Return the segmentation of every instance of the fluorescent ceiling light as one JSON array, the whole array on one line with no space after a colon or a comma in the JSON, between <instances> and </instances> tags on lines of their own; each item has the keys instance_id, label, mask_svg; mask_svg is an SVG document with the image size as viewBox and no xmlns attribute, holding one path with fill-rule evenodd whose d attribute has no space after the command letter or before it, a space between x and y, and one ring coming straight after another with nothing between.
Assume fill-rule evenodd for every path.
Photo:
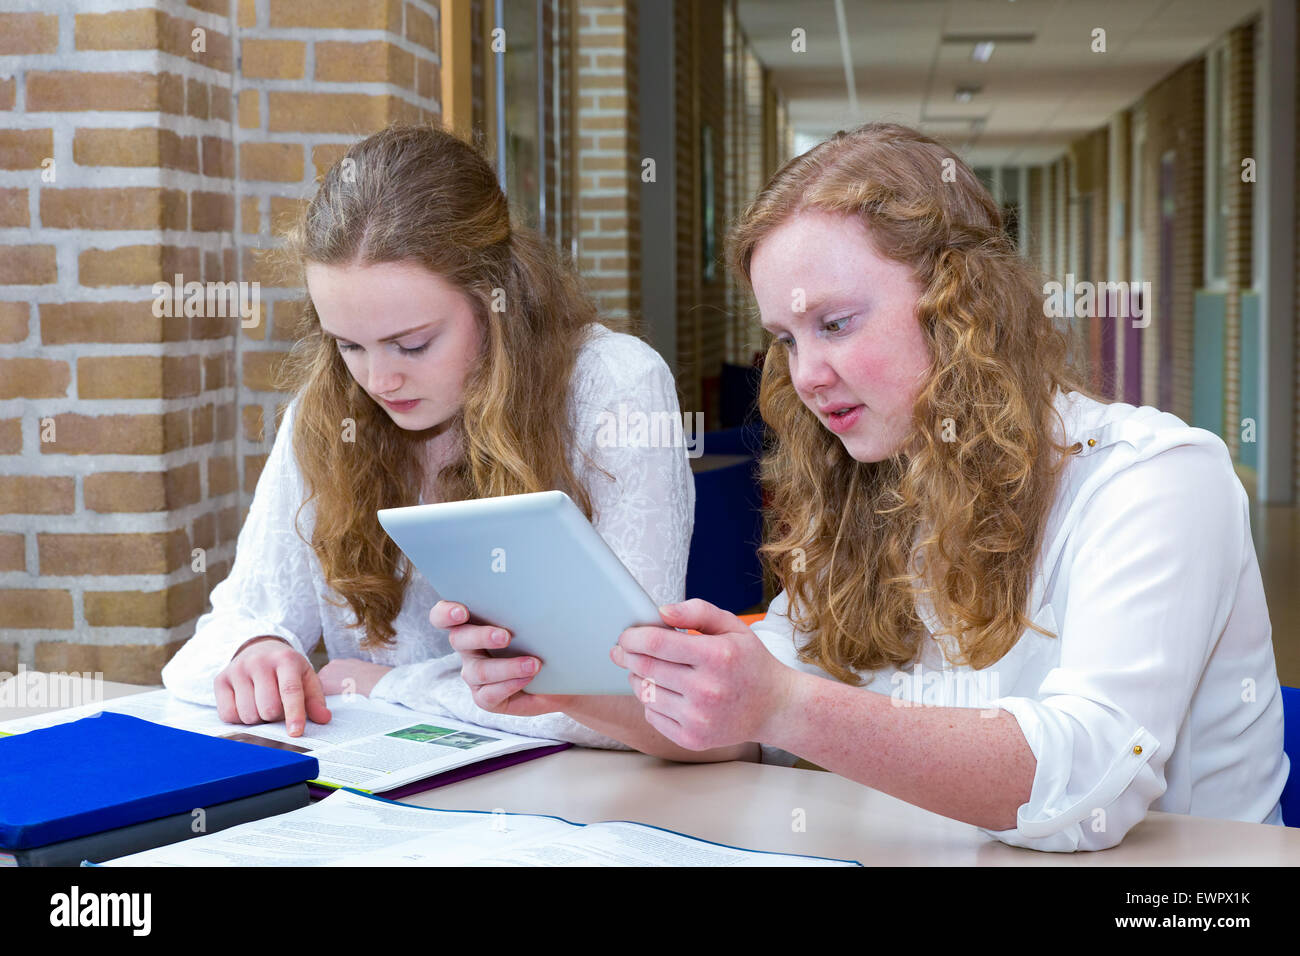
<instances>
[{"instance_id":1,"label":"fluorescent ceiling light","mask_svg":"<svg viewBox=\"0 0 1300 956\"><path fill-rule=\"evenodd\" d=\"M972 60L979 62L988 62L992 55L996 44L992 41L982 41L975 44L972 51Z\"/></svg>"}]
</instances>

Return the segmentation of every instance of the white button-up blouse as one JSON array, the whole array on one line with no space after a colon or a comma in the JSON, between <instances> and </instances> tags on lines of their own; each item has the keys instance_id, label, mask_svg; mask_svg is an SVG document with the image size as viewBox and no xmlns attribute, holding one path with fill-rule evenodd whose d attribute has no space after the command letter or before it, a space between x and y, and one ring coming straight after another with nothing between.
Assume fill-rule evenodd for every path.
<instances>
[{"instance_id":1,"label":"white button-up blouse","mask_svg":"<svg viewBox=\"0 0 1300 956\"><path fill-rule=\"evenodd\" d=\"M1048 638L1028 628L1004 658L982 671L950 666L941 652L930 609L920 611L932 633L914 665L864 673L864 688L904 701L1005 710L1015 716L1037 763L1029 802L1019 807L1015 829L982 832L1008 844L1050 851L1098 850L1116 845L1150 809L1214 818L1281 825L1279 798L1290 770L1283 748L1283 713L1265 598L1250 529L1247 497L1221 438L1149 406L1102 404L1073 392L1056 397L1068 438L1083 448L1066 466L1048 524L1030 599L1033 622L1059 636ZM754 629L777 658L800 670L828 677L819 667L799 662L784 591ZM764 761L792 763L792 755L764 746Z\"/></svg>"},{"instance_id":2,"label":"white button-up blouse","mask_svg":"<svg viewBox=\"0 0 1300 956\"><path fill-rule=\"evenodd\" d=\"M214 679L244 643L260 635L277 635L306 656L322 638L330 659L358 658L393 667L373 688L370 696L512 733L561 739L593 747L630 749L560 713L531 717L499 715L478 708L460 674L460 658L450 647L447 632L433 627L427 616L440 595L414 567L396 619L394 644L384 649L363 650L351 610L325 582L320 563L309 544L314 517L313 505L303 508L295 530L294 519L307 495L291 444L297 399L290 403L256 487L249 514L239 535L231 573L211 593L212 609L198 620L195 634L161 671L164 685L180 699L215 706ZM674 379L662 357L640 339L591 325L574 368L568 412L576 428L570 463L591 492L594 527L658 605L682 600L694 513L694 485L680 431L668 436L665 414L681 420ZM638 413L659 424L656 429L628 429Z\"/></svg>"}]
</instances>

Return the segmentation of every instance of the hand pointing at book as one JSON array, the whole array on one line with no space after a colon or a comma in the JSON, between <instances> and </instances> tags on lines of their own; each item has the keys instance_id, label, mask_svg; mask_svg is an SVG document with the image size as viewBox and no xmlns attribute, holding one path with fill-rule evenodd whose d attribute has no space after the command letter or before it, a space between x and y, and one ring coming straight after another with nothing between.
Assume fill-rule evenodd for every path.
<instances>
[{"instance_id":1,"label":"hand pointing at book","mask_svg":"<svg viewBox=\"0 0 1300 956\"><path fill-rule=\"evenodd\" d=\"M309 661L280 638L267 636L247 642L215 680L214 685L219 718L229 723L254 724L284 720L290 737L303 734L306 717L319 724L328 723L332 716L325 703L325 695L319 678Z\"/></svg>"}]
</instances>

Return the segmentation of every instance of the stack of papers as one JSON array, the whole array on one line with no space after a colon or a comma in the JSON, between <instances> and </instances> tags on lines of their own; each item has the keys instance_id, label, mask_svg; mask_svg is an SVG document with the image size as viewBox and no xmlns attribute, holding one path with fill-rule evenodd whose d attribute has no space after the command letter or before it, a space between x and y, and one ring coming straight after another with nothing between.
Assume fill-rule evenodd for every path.
<instances>
[{"instance_id":1,"label":"stack of papers","mask_svg":"<svg viewBox=\"0 0 1300 956\"><path fill-rule=\"evenodd\" d=\"M750 851L707 842L650 826L622 821L585 825L573 824L558 817L481 811L449 811L410 806L341 789L310 807L109 862L106 866L431 866L856 866L855 861Z\"/></svg>"}]
</instances>

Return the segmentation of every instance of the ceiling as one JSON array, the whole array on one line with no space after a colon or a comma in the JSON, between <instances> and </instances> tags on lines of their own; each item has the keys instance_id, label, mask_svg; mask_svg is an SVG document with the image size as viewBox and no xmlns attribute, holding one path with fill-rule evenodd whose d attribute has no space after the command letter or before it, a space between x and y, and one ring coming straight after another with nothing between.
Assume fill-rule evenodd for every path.
<instances>
[{"instance_id":1,"label":"ceiling","mask_svg":"<svg viewBox=\"0 0 1300 956\"><path fill-rule=\"evenodd\" d=\"M741 28L787 102L798 144L817 142L839 130L873 120L890 120L917 127L954 148L972 165L1038 164L1058 158L1070 142L1103 125L1180 65L1199 54L1232 27L1253 17L1262 7L1260 0L843 0L843 32L835 0L737 0ZM982 63L971 59L976 37L994 37L992 58ZM851 108L844 53L852 66L858 109ZM792 30L805 30L806 52L792 51ZM956 100L957 86L979 86L968 103ZM1105 29L1105 52L1092 51L1094 29Z\"/></svg>"}]
</instances>

